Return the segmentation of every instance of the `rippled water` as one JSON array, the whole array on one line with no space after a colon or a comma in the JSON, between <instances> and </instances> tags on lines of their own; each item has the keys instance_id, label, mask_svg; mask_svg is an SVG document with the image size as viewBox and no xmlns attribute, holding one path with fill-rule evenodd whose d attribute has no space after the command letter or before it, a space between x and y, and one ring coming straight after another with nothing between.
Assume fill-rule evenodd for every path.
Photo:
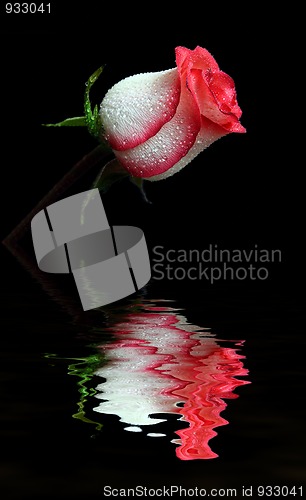
<instances>
[{"instance_id":1,"label":"rippled water","mask_svg":"<svg viewBox=\"0 0 306 500\"><path fill-rule=\"evenodd\" d=\"M17 279L5 282L2 299L4 305L1 349L4 405L1 413L2 477L3 498L26 499L50 498L102 499L107 486L122 488L140 485L155 488L170 484L191 488L236 488L236 498L242 498L242 488L251 485L304 485L305 481L304 340L301 324L302 308L295 299L278 291L212 289L206 290L168 289L152 284L141 293L102 310L81 312L77 299L65 281L34 278L11 257L8 264Z\"/></svg>"},{"instance_id":2,"label":"rippled water","mask_svg":"<svg viewBox=\"0 0 306 500\"><path fill-rule=\"evenodd\" d=\"M133 313L128 309L117 315L117 321L102 332L111 334L111 340L93 346L95 353L82 360L77 360L68 367L69 375L77 375L80 395L79 407L81 411L73 416L87 423L94 423L97 430L103 429L103 415L111 415L118 416L124 430L132 432L142 432L151 437L172 437L173 431L179 438L170 441L179 445L175 450L176 455L180 460L201 459L210 459L219 456L211 450L209 440L216 435L215 428L229 423L220 415L227 405L224 400L239 397L234 392L235 388L249 382L236 377L246 376L249 372L243 367L242 356L240 352L243 341L226 342L233 347L223 347L224 343L208 330L189 323L175 308L161 305L163 301L139 303ZM98 413L96 423L85 418L88 410ZM167 418L169 414L177 417L171 426ZM97 385L89 389L85 386L94 380ZM109 427L106 422L106 433Z\"/></svg>"}]
</instances>

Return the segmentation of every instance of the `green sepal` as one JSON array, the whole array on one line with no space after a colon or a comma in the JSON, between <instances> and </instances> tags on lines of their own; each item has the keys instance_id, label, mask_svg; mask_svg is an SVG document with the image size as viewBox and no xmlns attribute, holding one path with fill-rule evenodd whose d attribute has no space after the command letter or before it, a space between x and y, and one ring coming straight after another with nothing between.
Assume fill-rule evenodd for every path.
<instances>
[{"instance_id":1,"label":"green sepal","mask_svg":"<svg viewBox=\"0 0 306 500\"><path fill-rule=\"evenodd\" d=\"M104 194L106 193L113 184L129 176L130 181L137 186L140 191L142 197L145 202L151 204L151 201L148 199L144 189L144 182L142 178L132 177L124 167L120 164L116 158L110 161L104 166L95 180L92 187L97 189Z\"/></svg>"},{"instance_id":2,"label":"green sepal","mask_svg":"<svg viewBox=\"0 0 306 500\"><path fill-rule=\"evenodd\" d=\"M43 126L50 127L87 127L90 134L102 142L102 133L103 129L101 120L99 116L99 109L96 104L92 110L89 93L93 85L101 74L105 66L101 66L90 76L85 85L86 85L84 96L84 110L85 116L76 117L68 118L60 122L54 123L43 124Z\"/></svg>"},{"instance_id":3,"label":"green sepal","mask_svg":"<svg viewBox=\"0 0 306 500\"><path fill-rule=\"evenodd\" d=\"M135 177L131 176L130 179L132 183L136 185L139 189L141 193L143 200L148 203L151 204L152 202L148 199L144 189L144 182L143 178Z\"/></svg>"},{"instance_id":4,"label":"green sepal","mask_svg":"<svg viewBox=\"0 0 306 500\"><path fill-rule=\"evenodd\" d=\"M123 168L119 162L115 158L106 164L102 169L97 177L94 182L93 187L99 189L99 192L106 193L112 184L129 176L129 174L126 169Z\"/></svg>"},{"instance_id":5,"label":"green sepal","mask_svg":"<svg viewBox=\"0 0 306 500\"><path fill-rule=\"evenodd\" d=\"M102 124L101 120L99 116L99 109L97 105L94 106L93 111L92 110L89 94L91 89L93 85L97 80L101 74L105 66L101 66L91 75L86 83L86 87L84 97L84 108L86 124L89 131L91 135L100 140L102 133Z\"/></svg>"},{"instance_id":6,"label":"green sepal","mask_svg":"<svg viewBox=\"0 0 306 500\"><path fill-rule=\"evenodd\" d=\"M46 124L42 124L43 126L50 127L86 127L87 125L85 116L80 116L82 117L78 117L68 118L60 122L56 123Z\"/></svg>"}]
</instances>

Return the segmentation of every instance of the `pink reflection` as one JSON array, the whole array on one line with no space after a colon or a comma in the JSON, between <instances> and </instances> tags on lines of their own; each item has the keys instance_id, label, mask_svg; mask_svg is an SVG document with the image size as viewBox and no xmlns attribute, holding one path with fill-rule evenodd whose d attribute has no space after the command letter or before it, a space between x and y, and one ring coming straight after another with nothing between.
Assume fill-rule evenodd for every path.
<instances>
[{"instance_id":1,"label":"pink reflection","mask_svg":"<svg viewBox=\"0 0 306 500\"><path fill-rule=\"evenodd\" d=\"M121 421L127 424L126 430L143 432L147 427L167 420L154 415L168 413L181 415L181 420L188 423L188 427L175 431L179 438L174 440L177 457L182 460L201 459L209 459L217 457L208 444L211 438L216 435L215 428L229 423L219 415L227 406L223 399L235 398L234 389L249 382L234 377L248 375L241 360L245 358L236 351L243 342L233 342L234 348L222 348L208 330L187 323L186 319L170 307L164 308L150 306L146 308L146 312L132 313L126 316L124 322L117 323L113 329L117 340L99 348L105 351L108 363L96 371L95 375L102 376L106 380L97 387L97 398L102 400L94 410L101 413L118 415Z\"/></svg>"}]
</instances>

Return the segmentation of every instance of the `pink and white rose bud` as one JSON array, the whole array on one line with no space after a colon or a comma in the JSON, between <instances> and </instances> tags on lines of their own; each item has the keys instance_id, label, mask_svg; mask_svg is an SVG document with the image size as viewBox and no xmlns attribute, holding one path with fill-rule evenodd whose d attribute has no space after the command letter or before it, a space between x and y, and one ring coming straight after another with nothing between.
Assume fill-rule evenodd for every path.
<instances>
[{"instance_id":1,"label":"pink and white rose bud","mask_svg":"<svg viewBox=\"0 0 306 500\"><path fill-rule=\"evenodd\" d=\"M181 46L175 49L177 67L166 71L139 74L128 77L113 86L106 94L101 104L100 113L106 139L120 163L132 176L153 180L164 179L179 171L189 163L201 152L219 138L232 132L241 133L246 131L239 121L242 112L237 102L234 80L220 69L213 56L205 49L198 46L193 51Z\"/></svg>"}]
</instances>

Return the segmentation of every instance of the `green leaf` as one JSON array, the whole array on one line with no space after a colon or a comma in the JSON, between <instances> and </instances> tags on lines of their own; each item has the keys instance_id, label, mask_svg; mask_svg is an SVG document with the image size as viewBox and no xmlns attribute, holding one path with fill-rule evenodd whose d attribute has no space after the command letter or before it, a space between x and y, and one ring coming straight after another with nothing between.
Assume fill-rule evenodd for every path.
<instances>
[{"instance_id":1,"label":"green leaf","mask_svg":"<svg viewBox=\"0 0 306 500\"><path fill-rule=\"evenodd\" d=\"M85 116L80 116L82 117L78 117L68 118L60 122L52 124L42 124L43 126L50 127L86 127L87 125Z\"/></svg>"}]
</instances>

